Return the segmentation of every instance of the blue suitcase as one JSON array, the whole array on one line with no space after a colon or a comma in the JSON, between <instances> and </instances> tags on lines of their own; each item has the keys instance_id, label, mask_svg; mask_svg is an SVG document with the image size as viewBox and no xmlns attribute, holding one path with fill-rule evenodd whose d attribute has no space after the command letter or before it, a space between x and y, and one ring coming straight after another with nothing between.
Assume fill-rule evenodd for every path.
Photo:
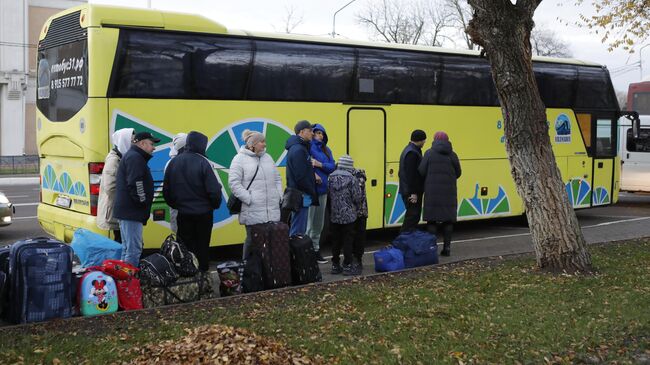
<instances>
[{"instance_id":1,"label":"blue suitcase","mask_svg":"<svg viewBox=\"0 0 650 365\"><path fill-rule=\"evenodd\" d=\"M11 247L9 257L9 312L8 320L14 323L26 323L42 321L55 318L66 318L72 316L73 298L71 290L72 282L72 251L69 246L59 241L48 238L35 238L16 242Z\"/></svg>"}]
</instances>

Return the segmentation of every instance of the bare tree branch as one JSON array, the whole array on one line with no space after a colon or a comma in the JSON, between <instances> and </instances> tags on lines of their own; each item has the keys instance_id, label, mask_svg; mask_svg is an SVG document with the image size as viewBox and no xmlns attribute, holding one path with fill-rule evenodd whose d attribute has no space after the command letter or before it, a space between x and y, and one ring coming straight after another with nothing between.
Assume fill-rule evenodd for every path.
<instances>
[{"instance_id":1,"label":"bare tree branch","mask_svg":"<svg viewBox=\"0 0 650 365\"><path fill-rule=\"evenodd\" d=\"M555 32L548 28L537 24L531 33L530 40L533 54L540 56L556 57L569 58L573 56L568 44L559 38Z\"/></svg>"},{"instance_id":2,"label":"bare tree branch","mask_svg":"<svg viewBox=\"0 0 650 365\"><path fill-rule=\"evenodd\" d=\"M298 14L294 5L289 6L285 6L285 14L282 20L282 26L280 31L288 34L292 33L295 29L303 23L303 14ZM275 31L279 30L274 26Z\"/></svg>"}]
</instances>

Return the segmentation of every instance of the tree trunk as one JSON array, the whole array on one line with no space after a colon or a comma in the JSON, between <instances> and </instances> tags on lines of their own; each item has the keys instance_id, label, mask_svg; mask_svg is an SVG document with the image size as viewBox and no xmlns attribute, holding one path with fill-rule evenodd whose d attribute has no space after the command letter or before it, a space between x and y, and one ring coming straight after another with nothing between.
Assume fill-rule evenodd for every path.
<instances>
[{"instance_id":1,"label":"tree trunk","mask_svg":"<svg viewBox=\"0 0 650 365\"><path fill-rule=\"evenodd\" d=\"M588 272L592 270L590 256L573 208L570 204L552 148L549 135L545 107L540 97L532 67L530 34L534 24L532 19L534 12L541 0L517 0L515 5L509 0L467 0L475 12L469 24L468 33L474 42L483 48L491 65L492 74L499 97L503 113L506 149L511 167L511 172L519 194L524 202L531 232L538 267L549 271Z\"/></svg>"}]
</instances>

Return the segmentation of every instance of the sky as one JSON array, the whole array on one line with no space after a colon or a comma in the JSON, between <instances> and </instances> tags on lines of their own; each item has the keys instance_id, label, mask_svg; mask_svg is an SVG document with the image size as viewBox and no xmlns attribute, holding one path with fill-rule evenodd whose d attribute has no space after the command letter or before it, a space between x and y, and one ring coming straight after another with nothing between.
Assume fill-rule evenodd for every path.
<instances>
[{"instance_id":1,"label":"sky","mask_svg":"<svg viewBox=\"0 0 650 365\"><path fill-rule=\"evenodd\" d=\"M293 8L296 15L302 16L302 23L294 29L294 33L322 36L329 36L332 31L333 13L351 0L238 0L234 1L214 0L90 0L90 3L146 8L150 5L155 9L200 14L232 29L269 32L282 31L288 7ZM610 71L615 89L621 91L627 91L628 84L643 79L650 79L650 47L632 54L619 49L609 52L606 45L601 43L599 35L573 25L579 18L579 14L589 14L594 12L589 0L579 7L574 6L572 0L547 0L542 2L536 11L534 19L536 23L555 31L556 35L568 44L574 58L598 63L606 65ZM355 0L336 16L336 29L337 37L357 40L367 40L371 37L367 29L356 21L356 17L368 4L368 0ZM637 50L650 43L636 45ZM640 56L643 63L643 69L639 68ZM453 47L450 43L445 47ZM643 78L639 72L643 70Z\"/></svg>"}]
</instances>

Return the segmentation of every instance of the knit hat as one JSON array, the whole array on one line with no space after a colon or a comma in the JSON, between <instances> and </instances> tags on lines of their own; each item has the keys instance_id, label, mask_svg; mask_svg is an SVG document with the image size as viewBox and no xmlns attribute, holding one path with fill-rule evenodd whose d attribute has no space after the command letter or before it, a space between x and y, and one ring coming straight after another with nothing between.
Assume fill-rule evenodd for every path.
<instances>
[{"instance_id":1,"label":"knit hat","mask_svg":"<svg viewBox=\"0 0 650 365\"><path fill-rule=\"evenodd\" d=\"M434 136L434 140L439 140L448 141L449 139L448 135L443 131L437 131Z\"/></svg>"},{"instance_id":2,"label":"knit hat","mask_svg":"<svg viewBox=\"0 0 650 365\"><path fill-rule=\"evenodd\" d=\"M337 164L339 169L343 169L350 170L354 169L353 160L348 154L339 157Z\"/></svg>"},{"instance_id":3,"label":"knit hat","mask_svg":"<svg viewBox=\"0 0 650 365\"><path fill-rule=\"evenodd\" d=\"M425 132L421 130L417 129L418 130L414 130L411 134L411 141L416 142L418 142L426 140L427 137Z\"/></svg>"},{"instance_id":4,"label":"knit hat","mask_svg":"<svg viewBox=\"0 0 650 365\"><path fill-rule=\"evenodd\" d=\"M296 135L300 133L303 129L307 129L307 128L311 129L314 127L313 126L310 122L306 120L302 120L297 123L294 128L294 131Z\"/></svg>"},{"instance_id":5,"label":"knit hat","mask_svg":"<svg viewBox=\"0 0 650 365\"><path fill-rule=\"evenodd\" d=\"M256 144L265 140L265 135L257 131L252 131L247 129L245 130L244 130L242 134L242 138L244 141L247 147L252 147L256 145Z\"/></svg>"}]
</instances>

